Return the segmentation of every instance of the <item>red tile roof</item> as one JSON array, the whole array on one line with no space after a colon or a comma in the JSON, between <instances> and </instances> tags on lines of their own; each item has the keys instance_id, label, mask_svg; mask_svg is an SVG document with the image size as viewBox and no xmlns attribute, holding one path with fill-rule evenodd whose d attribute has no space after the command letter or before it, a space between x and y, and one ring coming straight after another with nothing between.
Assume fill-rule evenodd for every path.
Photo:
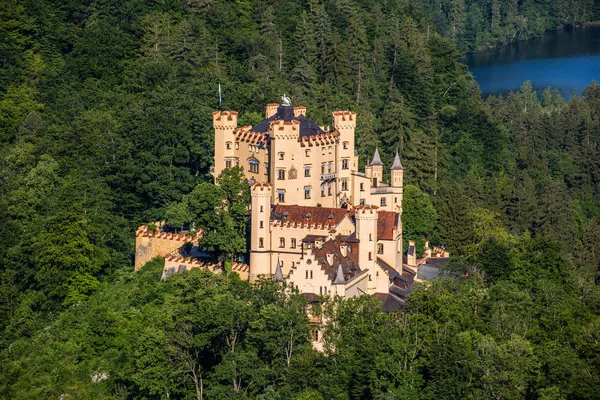
<instances>
[{"instance_id":1,"label":"red tile roof","mask_svg":"<svg viewBox=\"0 0 600 400\"><path fill-rule=\"evenodd\" d=\"M330 280L335 280L337 273L339 264L342 264L342 266L346 280L350 279L360 272L361 270L358 263L359 257L359 246L356 244L347 244L341 241L341 236L337 236L334 240L328 240L323 243L321 248L312 247L312 253L318 263L328 276ZM343 255L340 247L345 244L349 247L345 257ZM326 254L332 254L331 263L329 261Z\"/></svg>"},{"instance_id":2,"label":"red tile roof","mask_svg":"<svg viewBox=\"0 0 600 400\"><path fill-rule=\"evenodd\" d=\"M281 223L287 223L299 225L304 224L311 224L335 227L347 216L353 220L354 216L354 210L348 210L341 208L335 208L313 207L293 205L284 205L280 204L273 207L271 218L272 221L281 221ZM383 240L394 240L394 231L397 225L399 214L387 211L379 211L378 215L377 232L377 238Z\"/></svg>"},{"instance_id":3,"label":"red tile roof","mask_svg":"<svg viewBox=\"0 0 600 400\"><path fill-rule=\"evenodd\" d=\"M380 211L378 214L377 235L377 238L381 240L394 240L394 230L397 225L397 219L399 215L398 213L385 211Z\"/></svg>"}]
</instances>

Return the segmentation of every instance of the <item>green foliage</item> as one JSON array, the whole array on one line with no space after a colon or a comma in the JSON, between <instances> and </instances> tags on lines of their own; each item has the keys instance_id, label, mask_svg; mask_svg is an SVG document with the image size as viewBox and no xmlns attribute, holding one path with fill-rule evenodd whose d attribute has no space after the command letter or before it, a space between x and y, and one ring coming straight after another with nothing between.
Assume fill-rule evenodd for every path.
<instances>
[{"instance_id":1,"label":"green foliage","mask_svg":"<svg viewBox=\"0 0 600 400\"><path fill-rule=\"evenodd\" d=\"M456 59L459 53L541 35L546 30L600 18L600 2L465 0L393 2L322 1L273 3L262 1L121 1L85 2L44 0L0 2L0 398L51 398L199 398L249 397L266 399L594 398L600 384L598 267L600 260L599 89L596 83L567 104L555 90L545 90L540 101L527 83L516 93L482 102L474 79ZM404 239L427 238L450 249L463 278L437 281L414 290L403 313L383 314L374 298L334 299L326 306L325 355L311 349L303 298L265 280L252 286L231 274L220 277L194 270L159 282L163 265L158 259L132 274L133 230L143 222L167 219L174 228L192 223L204 232L199 245L229 260L246 250L249 192L240 169L230 169L213 185L209 174L213 144L211 112L220 107L240 111L240 125L262 121L265 105L286 92L320 124L328 125L333 109L357 110L357 150L363 164L378 146L387 166L398 148L405 167ZM223 91L223 105L218 105L218 83Z\"/></svg>"},{"instance_id":2,"label":"green foliage","mask_svg":"<svg viewBox=\"0 0 600 400\"><path fill-rule=\"evenodd\" d=\"M184 196L181 202L172 204L166 211L167 222L174 226L182 226L188 222L202 230L202 235L199 241L199 247L205 251L215 252L221 256L230 258L236 254L246 252L246 231L249 219L250 190L241 168L236 167L224 170L216 180L216 185L208 183L202 183L196 186L190 194Z\"/></svg>"},{"instance_id":3,"label":"green foliage","mask_svg":"<svg viewBox=\"0 0 600 400\"><path fill-rule=\"evenodd\" d=\"M429 195L421 191L417 186L407 185L404 187L403 210L402 219L404 248L408 248L408 240L415 240L417 253L420 256L423 252L425 241L433 231L437 217L436 211L429 197Z\"/></svg>"}]
</instances>

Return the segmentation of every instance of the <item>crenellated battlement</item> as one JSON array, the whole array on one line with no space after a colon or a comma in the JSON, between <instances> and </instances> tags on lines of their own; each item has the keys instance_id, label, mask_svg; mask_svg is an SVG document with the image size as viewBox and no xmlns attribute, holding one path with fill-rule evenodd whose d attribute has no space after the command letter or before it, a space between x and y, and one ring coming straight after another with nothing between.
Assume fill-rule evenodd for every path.
<instances>
[{"instance_id":1,"label":"crenellated battlement","mask_svg":"<svg viewBox=\"0 0 600 400\"><path fill-rule=\"evenodd\" d=\"M156 230L149 229L149 225L141 225L136 231L136 237L135 260L134 267L136 271L155 257L163 257L179 249L186 243L197 244L198 238L202 236L200 231L196 237L186 233L164 232L160 230L165 224L165 220L152 224L156 226Z\"/></svg>"},{"instance_id":2,"label":"crenellated battlement","mask_svg":"<svg viewBox=\"0 0 600 400\"><path fill-rule=\"evenodd\" d=\"M251 126L245 126L234 131L235 136L235 140L251 144L257 144L266 142L267 136L263 133L255 132L251 131Z\"/></svg>"},{"instance_id":3,"label":"crenellated battlement","mask_svg":"<svg viewBox=\"0 0 600 400\"><path fill-rule=\"evenodd\" d=\"M331 145L339 143L339 131L334 131L332 132L328 132L320 134L307 136L302 137L301 144L302 148L307 146L310 147L314 146Z\"/></svg>"},{"instance_id":4,"label":"crenellated battlement","mask_svg":"<svg viewBox=\"0 0 600 400\"><path fill-rule=\"evenodd\" d=\"M213 111L213 124L215 129L231 129L237 127L238 113L237 111Z\"/></svg>"},{"instance_id":5,"label":"crenellated battlement","mask_svg":"<svg viewBox=\"0 0 600 400\"><path fill-rule=\"evenodd\" d=\"M294 113L295 117L297 117L301 115L304 116L306 116L306 107L304 106L294 106Z\"/></svg>"},{"instance_id":6,"label":"crenellated battlement","mask_svg":"<svg viewBox=\"0 0 600 400\"><path fill-rule=\"evenodd\" d=\"M268 191L270 192L272 188L271 184L267 182L255 182L250 185L250 190L254 192L263 191Z\"/></svg>"},{"instance_id":7,"label":"crenellated battlement","mask_svg":"<svg viewBox=\"0 0 600 400\"><path fill-rule=\"evenodd\" d=\"M332 113L333 117L333 124L336 129L354 129L356 126L356 116L357 116L356 112L348 111L335 111Z\"/></svg>"},{"instance_id":8,"label":"crenellated battlement","mask_svg":"<svg viewBox=\"0 0 600 400\"><path fill-rule=\"evenodd\" d=\"M378 219L379 207L371 205L366 205L364 206L359 206L355 207L355 215L357 219L369 220L370 219L376 220Z\"/></svg>"},{"instance_id":9,"label":"crenellated battlement","mask_svg":"<svg viewBox=\"0 0 600 400\"><path fill-rule=\"evenodd\" d=\"M270 103L265 106L265 118L267 119L271 117L277 113L277 109L280 105L281 104L274 103Z\"/></svg>"}]
</instances>

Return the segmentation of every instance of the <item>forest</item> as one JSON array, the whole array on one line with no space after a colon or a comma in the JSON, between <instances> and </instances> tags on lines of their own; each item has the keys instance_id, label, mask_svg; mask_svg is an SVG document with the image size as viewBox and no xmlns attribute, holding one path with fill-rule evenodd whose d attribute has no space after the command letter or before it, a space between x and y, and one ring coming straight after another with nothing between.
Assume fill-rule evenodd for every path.
<instances>
[{"instance_id":1,"label":"forest","mask_svg":"<svg viewBox=\"0 0 600 400\"><path fill-rule=\"evenodd\" d=\"M0 4L0 399L484 399L599 399L600 382L600 87L595 84L567 102L552 88L536 94L527 81L518 93L482 99L476 82L458 57L466 52L541 35L545 30L600 21L600 0L300 0L98 0L1 0ZM374 298L328 299L320 313L328 319L324 354L312 350L305 298L267 280L252 286L231 273L220 276L196 270L160 282L160 259L133 273L134 231L140 224L176 215L178 205L210 190L213 137L211 112L220 108L240 111L240 125L261 121L265 104L278 101L284 92L314 120L328 126L332 110L347 109L358 112L356 144L363 164L378 146L386 166L398 147L410 188L405 236L446 246L454 256L443 279L416 286L402 312L385 314ZM210 245L229 254L243 251L244 243L215 237ZM427 223L409 223L417 208L432 216ZM222 88L223 104L219 105L218 85Z\"/></svg>"}]
</instances>

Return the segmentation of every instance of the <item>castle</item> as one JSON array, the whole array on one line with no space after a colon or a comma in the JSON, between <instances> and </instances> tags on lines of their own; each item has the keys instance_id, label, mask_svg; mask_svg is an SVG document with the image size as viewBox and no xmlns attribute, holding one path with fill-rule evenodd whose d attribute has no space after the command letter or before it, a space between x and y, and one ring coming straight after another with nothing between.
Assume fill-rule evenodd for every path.
<instances>
[{"instance_id":1,"label":"castle","mask_svg":"<svg viewBox=\"0 0 600 400\"><path fill-rule=\"evenodd\" d=\"M307 296L336 295L351 297L367 293L374 295L386 303L400 304L415 279L415 270L403 267L402 230L401 221L404 172L398 153L391 167L391 183L383 183L384 166L377 150L363 173L358 171L358 156L354 144L357 114L349 111L333 111L332 126L319 126L306 116L306 108L283 103L266 105L265 120L254 126L237 127L237 113L233 111L217 111L213 113L215 136L214 175L218 176L226 167L241 166L251 186L251 227L249 279L265 276L289 283Z\"/></svg>"},{"instance_id":2,"label":"castle","mask_svg":"<svg viewBox=\"0 0 600 400\"><path fill-rule=\"evenodd\" d=\"M320 126L306 117L306 107L290 105L284 98L284 104L266 105L265 120L254 126L238 127L236 111L214 111L213 116L215 143L213 174L217 176L226 168L241 166L251 186L250 265L235 263L233 269L243 278L252 280L262 277L270 277L294 286L310 300L325 295L351 297L368 293L382 301L384 310L399 309L417 277L417 267L431 257L443 261L449 255L441 249L426 249L425 258L417 260L413 241L409 245L406 262L403 262L402 231L403 168L397 152L390 168L391 183L382 182L384 167L377 148L364 173L358 171L358 155L353 146L357 114L349 111L334 111L331 126ZM156 255L166 256L163 278L189 268L204 268L219 272L219 266L202 262L192 256L196 238L181 234L168 234L142 225L136 234L136 269ZM189 242L187 251L180 251Z\"/></svg>"}]
</instances>

